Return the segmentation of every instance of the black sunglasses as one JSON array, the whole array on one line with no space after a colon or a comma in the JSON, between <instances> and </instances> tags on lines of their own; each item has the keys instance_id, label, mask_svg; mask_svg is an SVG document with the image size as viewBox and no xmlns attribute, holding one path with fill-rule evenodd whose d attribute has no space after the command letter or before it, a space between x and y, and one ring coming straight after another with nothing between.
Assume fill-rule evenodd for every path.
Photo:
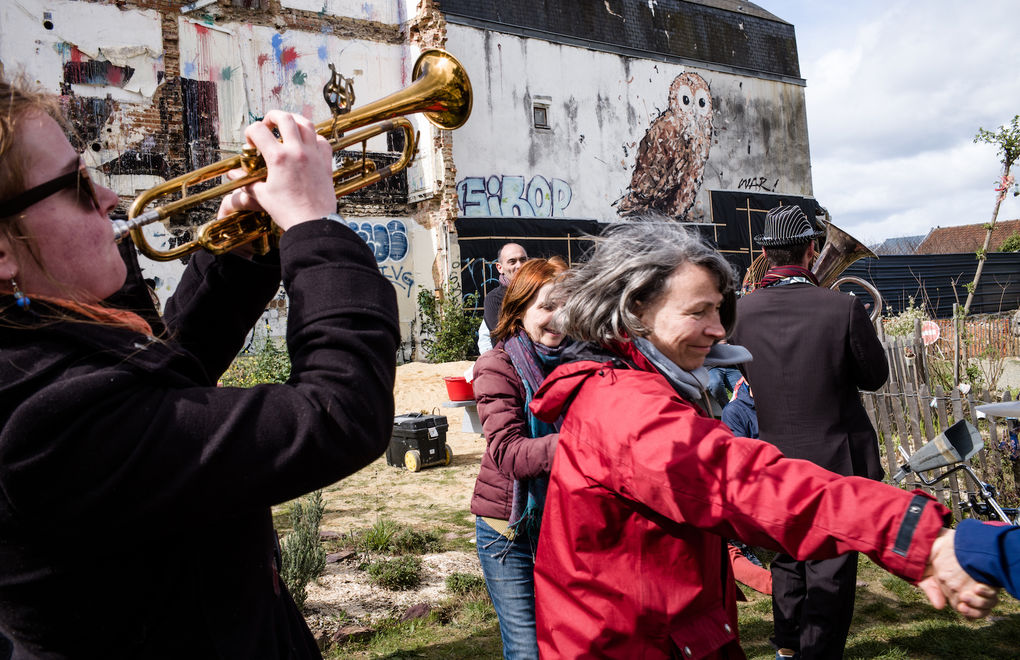
<instances>
[{"instance_id":1,"label":"black sunglasses","mask_svg":"<svg viewBox=\"0 0 1020 660\"><path fill-rule=\"evenodd\" d=\"M76 189L78 202L84 204L87 199L93 209L98 210L100 205L95 188L86 168L83 164L76 170L60 176L31 188L10 199L0 202L0 217L5 217L13 215L44 199L64 190L74 187Z\"/></svg>"}]
</instances>

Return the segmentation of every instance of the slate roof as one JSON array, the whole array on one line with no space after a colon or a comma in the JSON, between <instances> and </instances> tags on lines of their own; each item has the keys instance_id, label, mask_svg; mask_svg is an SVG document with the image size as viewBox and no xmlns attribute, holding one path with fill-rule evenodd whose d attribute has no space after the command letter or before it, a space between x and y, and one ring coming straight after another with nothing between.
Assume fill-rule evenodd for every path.
<instances>
[{"instance_id":1,"label":"slate roof","mask_svg":"<svg viewBox=\"0 0 1020 660\"><path fill-rule=\"evenodd\" d=\"M890 238L878 245L869 247L877 256L888 255L906 255L915 254L916 249L921 242L925 239L925 235L919 235L915 236L909 236Z\"/></svg>"},{"instance_id":2,"label":"slate roof","mask_svg":"<svg viewBox=\"0 0 1020 660\"><path fill-rule=\"evenodd\" d=\"M517 0L438 0L440 10L449 22L502 32L638 57L713 65L801 82L794 25L782 20L753 3L730 0Z\"/></svg>"},{"instance_id":3,"label":"slate roof","mask_svg":"<svg viewBox=\"0 0 1020 660\"><path fill-rule=\"evenodd\" d=\"M932 229L916 250L916 254L941 254L975 252L983 246L987 230L985 223ZM1002 242L1015 232L1020 233L1020 219L997 221L989 247L989 251L997 251Z\"/></svg>"}]
</instances>

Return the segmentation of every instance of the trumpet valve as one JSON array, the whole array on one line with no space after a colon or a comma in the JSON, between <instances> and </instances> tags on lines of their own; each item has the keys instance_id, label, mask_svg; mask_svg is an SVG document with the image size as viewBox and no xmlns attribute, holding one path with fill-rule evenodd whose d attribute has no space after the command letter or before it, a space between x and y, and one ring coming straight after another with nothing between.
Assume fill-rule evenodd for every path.
<instances>
[{"instance_id":1,"label":"trumpet valve","mask_svg":"<svg viewBox=\"0 0 1020 660\"><path fill-rule=\"evenodd\" d=\"M246 145L241 149L240 162L242 167L249 175L263 166L263 160L256 147L250 145Z\"/></svg>"}]
</instances>

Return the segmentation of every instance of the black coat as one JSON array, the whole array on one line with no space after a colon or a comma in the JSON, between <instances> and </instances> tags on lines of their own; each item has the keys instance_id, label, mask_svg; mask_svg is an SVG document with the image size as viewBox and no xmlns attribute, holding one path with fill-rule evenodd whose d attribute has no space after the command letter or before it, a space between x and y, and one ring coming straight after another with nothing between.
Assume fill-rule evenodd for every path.
<instances>
[{"instance_id":1,"label":"black coat","mask_svg":"<svg viewBox=\"0 0 1020 660\"><path fill-rule=\"evenodd\" d=\"M243 389L214 387L279 286L281 265L255 263L233 256L194 255L165 313L169 337L154 341L132 331L70 320L45 323L46 304L34 300L30 309L43 315L34 318L0 300L0 501L0 631L16 640L15 658L319 658L319 652L274 569L275 536L269 507L332 483L370 463L384 451L392 429L395 353L399 340L394 289L380 274L369 248L344 225L324 219L294 227L281 238L282 281L290 297L287 340L293 366L289 383Z\"/></svg>"},{"instance_id":2,"label":"black coat","mask_svg":"<svg viewBox=\"0 0 1020 660\"><path fill-rule=\"evenodd\" d=\"M881 479L884 473L878 452L877 437L860 399L859 389L874 390L882 386L888 377L888 366L883 349L862 303L852 296L802 283L758 289L738 300L736 325L729 340L750 350L754 360L742 366L752 390L758 415L760 438L774 444L788 457L809 460L836 473Z\"/></svg>"}]
</instances>

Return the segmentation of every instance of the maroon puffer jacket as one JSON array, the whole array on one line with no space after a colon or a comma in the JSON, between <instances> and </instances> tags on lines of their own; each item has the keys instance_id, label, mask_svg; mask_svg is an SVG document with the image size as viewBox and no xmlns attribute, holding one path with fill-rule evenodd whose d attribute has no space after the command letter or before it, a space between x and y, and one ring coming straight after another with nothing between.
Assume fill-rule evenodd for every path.
<instances>
[{"instance_id":1,"label":"maroon puffer jacket","mask_svg":"<svg viewBox=\"0 0 1020 660\"><path fill-rule=\"evenodd\" d=\"M530 438L524 409L525 389L508 353L503 350L503 342L499 342L494 348L481 356L475 364L473 386L487 443L471 502L471 512L478 516L509 520L514 480L549 474L559 434L552 434L538 438Z\"/></svg>"}]
</instances>

